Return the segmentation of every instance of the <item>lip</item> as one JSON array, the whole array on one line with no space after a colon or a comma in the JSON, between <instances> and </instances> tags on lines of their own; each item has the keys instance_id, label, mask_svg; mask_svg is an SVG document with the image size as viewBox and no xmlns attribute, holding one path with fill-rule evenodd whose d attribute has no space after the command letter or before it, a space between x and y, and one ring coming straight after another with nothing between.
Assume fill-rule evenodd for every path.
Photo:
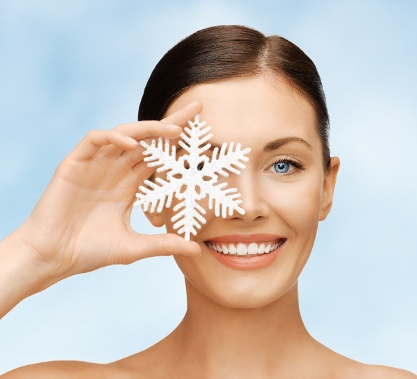
<instances>
[{"instance_id":1,"label":"lip","mask_svg":"<svg viewBox=\"0 0 417 379\"><path fill-rule=\"evenodd\" d=\"M280 236L269 234L254 234L250 235L235 235L219 236L205 241L204 245L206 250L218 261L224 265L233 269L240 270L256 270L264 268L273 263L283 248L286 242L286 238ZM280 246L270 253L257 255L245 256L223 254L213 250L207 244L207 242L215 244L218 243L249 243L254 242L258 243L267 242L279 242L280 240L284 240Z\"/></svg>"}]
</instances>

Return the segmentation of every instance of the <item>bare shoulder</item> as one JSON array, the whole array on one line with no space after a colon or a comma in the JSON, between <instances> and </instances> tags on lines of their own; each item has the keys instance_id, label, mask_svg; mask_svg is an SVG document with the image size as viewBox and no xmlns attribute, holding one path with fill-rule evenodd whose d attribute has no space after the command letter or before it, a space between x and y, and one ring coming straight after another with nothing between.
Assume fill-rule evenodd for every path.
<instances>
[{"instance_id":1,"label":"bare shoulder","mask_svg":"<svg viewBox=\"0 0 417 379\"><path fill-rule=\"evenodd\" d=\"M369 367L369 374L368 378L371 379L375 378L376 379L417 379L417 375L409 371L401 369L385 366L373 365Z\"/></svg>"},{"instance_id":2,"label":"bare shoulder","mask_svg":"<svg viewBox=\"0 0 417 379\"><path fill-rule=\"evenodd\" d=\"M346 379L350 378L365 379L417 379L417 375L413 374L412 372L397 368L379 365L360 364L360 366L357 366L345 374L347 374Z\"/></svg>"},{"instance_id":3,"label":"bare shoulder","mask_svg":"<svg viewBox=\"0 0 417 379\"><path fill-rule=\"evenodd\" d=\"M335 352L318 342L319 349L325 352L321 356L325 358L322 361L323 366L330 367L330 371L327 377L342 379L417 379L417 375L409 371L397 368L381 365L368 364L350 358Z\"/></svg>"},{"instance_id":4,"label":"bare shoulder","mask_svg":"<svg viewBox=\"0 0 417 379\"><path fill-rule=\"evenodd\" d=\"M0 377L2 379L54 379L58 378L63 379L99 379L113 378L116 373L115 368L111 365L93 363L76 361L53 361L25 366L11 371L1 376ZM117 375L117 377L122 379L124 375Z\"/></svg>"}]
</instances>

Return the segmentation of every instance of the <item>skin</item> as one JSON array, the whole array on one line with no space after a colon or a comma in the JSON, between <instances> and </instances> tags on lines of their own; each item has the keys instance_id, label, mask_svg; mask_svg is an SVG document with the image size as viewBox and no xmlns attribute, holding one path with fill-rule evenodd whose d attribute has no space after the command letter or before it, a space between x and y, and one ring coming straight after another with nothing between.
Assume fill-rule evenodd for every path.
<instances>
[{"instance_id":1,"label":"skin","mask_svg":"<svg viewBox=\"0 0 417 379\"><path fill-rule=\"evenodd\" d=\"M323 168L321 143L315 128L315 113L310 104L279 80L261 76L254 79L202 85L190 90L173 103L168 112L175 111L193 99L201 99L204 105L201 117L212 126L213 142L219 144L238 140L245 147L252 147L248 163L240 175L232 175L228 182L240 192L245 215L235 214L224 219L215 217L212 211L208 211L207 222L194 240L202 246L203 255L193 260L177 258L177 263L187 279L190 291L196 290L223 306L231 308L257 308L269 305L287 293L294 285L308 258L314 242L319 220L324 220L330 210L339 162L338 158L333 158L331 169L326 176ZM283 236L288 240L274 263L263 269L244 271L232 269L221 264L209 254L205 253L207 249L203 242L224 235L248 235L261 233ZM303 169L292 168L287 175L274 173L273 163L282 158L291 158L303 165ZM289 143L276 150L265 152L264 147L272 141L288 137L296 137L308 143L311 147L297 141ZM155 214L154 219L161 217L170 232L174 231L171 221L172 213L172 207L161 216Z\"/></svg>"},{"instance_id":2,"label":"skin","mask_svg":"<svg viewBox=\"0 0 417 379\"><path fill-rule=\"evenodd\" d=\"M98 256L98 239L81 249L87 242L73 244L70 252L62 247L44 259L60 269L58 278L50 278L51 266L40 263L45 252L44 240L36 239L37 245L28 237L29 226L36 224L33 218L5 244L10 247L19 240L24 258L38 269L37 286L41 289L64 277L114 263L129 263L147 256L172 253L185 277L188 302L187 312L181 323L168 337L145 351L111 364L101 365L82 362L56 362L27 366L4 375L5 379L22 378L230 378L416 378L412 373L387 367L366 365L346 358L325 347L311 337L305 328L300 315L298 303L297 280L311 252L319 222L325 219L331 207L339 164L339 158L332 158L330 170L323 169L322 148L315 126L315 113L310 104L279 78L267 74L256 77L195 86L181 95L168 110L166 120L183 125L197 113L212 126L213 140L218 143L235 141L252 148L246 168L240 175L232 175L227 181L242 194L244 215L234 214L225 219L217 218L209 210L206 216L207 222L191 244L170 233L162 245L157 245L157 238L133 234L123 222L124 228L116 231L126 230L132 241L121 247L110 245L106 254ZM75 181L92 175L71 174L74 160L79 163L94 157L103 165L103 156L108 167L121 169L115 162L125 153L126 173L118 180L103 173L97 176L107 178L99 185L82 183L74 193L81 197L93 187L96 195L105 188L110 190L112 202L103 209L111 216L127 214L138 182L154 173L143 164L140 147L112 141L108 144L90 143L86 141L58 171L60 180L66 178L64 189L72 189ZM221 235L253 236L260 233L266 233L286 239L275 260L262 269L240 270L224 266L209 251L205 242ZM162 213L147 214L150 221L157 226L166 225L168 232L173 232L171 207ZM275 171L274 162L290 158L303 167L284 175ZM104 211L95 203L84 210L90 217L89 236L102 225L94 216ZM267 152L263 149L270 141L294 136L306 142L291 142ZM22 276L30 266L11 264L3 244L0 257ZM54 186L39 204L43 212L48 209L57 190ZM15 293L8 296L10 304L18 302L24 296ZM139 237L145 245L143 251L132 250ZM138 128L118 127L127 135ZM83 234L78 231L73 236L77 242ZM162 133L153 129L147 136ZM175 138L179 133L171 131L170 137ZM26 297L32 293L26 287Z\"/></svg>"},{"instance_id":3,"label":"skin","mask_svg":"<svg viewBox=\"0 0 417 379\"><path fill-rule=\"evenodd\" d=\"M161 121L148 121L119 125L114 130L90 131L79 144L58 167L51 181L29 218L14 232L0 243L0 317L2 317L23 299L46 288L59 281L73 275L90 271L113 264L128 264L149 256L182 254L191 255L200 254L200 249L197 244L184 241L181 237L171 234L150 236L134 232L130 226L131 207L139 184L155 172L143 160L143 149L136 140L152 137L177 138L188 119L201 110L201 102L194 102Z\"/></svg>"}]
</instances>

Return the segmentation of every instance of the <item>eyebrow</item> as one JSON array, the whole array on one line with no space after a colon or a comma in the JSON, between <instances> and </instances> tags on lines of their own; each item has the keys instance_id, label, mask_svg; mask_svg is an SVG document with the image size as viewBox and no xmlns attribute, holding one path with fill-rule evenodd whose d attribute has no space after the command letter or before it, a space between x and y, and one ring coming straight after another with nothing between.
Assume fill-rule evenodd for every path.
<instances>
[{"instance_id":1,"label":"eyebrow","mask_svg":"<svg viewBox=\"0 0 417 379\"><path fill-rule=\"evenodd\" d=\"M295 143L300 143L305 145L306 146L311 149L312 147L308 142L301 138L297 137L284 137L286 138L282 138L276 139L266 144L264 148L264 152L270 152L274 150L276 150L287 144L297 142Z\"/></svg>"},{"instance_id":2,"label":"eyebrow","mask_svg":"<svg viewBox=\"0 0 417 379\"><path fill-rule=\"evenodd\" d=\"M286 137L282 138L279 138L272 141L268 143L264 146L264 152L270 152L278 149L287 144L292 143L299 143L303 144L309 148L311 149L312 147L308 142L301 138L297 137ZM221 145L209 141L210 145L211 144L210 148L205 151L212 151L216 148L221 149ZM184 149L180 146L177 146L176 151L177 153Z\"/></svg>"}]
</instances>

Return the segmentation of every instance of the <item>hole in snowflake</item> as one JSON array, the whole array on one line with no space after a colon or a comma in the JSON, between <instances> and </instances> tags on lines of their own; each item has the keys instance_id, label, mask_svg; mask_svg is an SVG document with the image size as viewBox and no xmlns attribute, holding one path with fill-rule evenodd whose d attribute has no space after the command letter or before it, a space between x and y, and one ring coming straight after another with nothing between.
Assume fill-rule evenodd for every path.
<instances>
[{"instance_id":1,"label":"hole in snowflake","mask_svg":"<svg viewBox=\"0 0 417 379\"><path fill-rule=\"evenodd\" d=\"M193 121L189 121L181 136L180 146L189 154L175 156L175 149L170 148L170 141L160 138L150 144L144 141L139 142L145 149L144 154L149 165L159 167L159 171L165 171L169 173L165 179L160 178L155 182L146 180L136 195L137 199L134 205L143 207L144 211L157 208L162 211L164 204L171 204L174 196L179 202L174 208L173 222L178 234L184 234L185 240L190 240L190 234L196 235L198 230L205 221L206 209L197 202L203 199L208 198L208 209L214 209L216 216L225 218L227 214L239 213L244 215L245 211L239 206L241 202L236 188L227 188L224 176L228 176L227 171L238 175L248 159L245 155L250 152L250 148L242 149L240 144L231 144L224 143L220 151L211 156L200 154L204 151L208 153L211 145L207 141L213 136L209 133L210 127L204 122L200 122L198 114ZM219 174L223 176L219 182Z\"/></svg>"},{"instance_id":2,"label":"hole in snowflake","mask_svg":"<svg viewBox=\"0 0 417 379\"><path fill-rule=\"evenodd\" d=\"M184 194L187 188L187 185L186 184L182 184L178 191L179 194Z\"/></svg>"},{"instance_id":3,"label":"hole in snowflake","mask_svg":"<svg viewBox=\"0 0 417 379\"><path fill-rule=\"evenodd\" d=\"M195 187L195 191L198 197L200 197L202 195L203 191L203 190L200 185L196 185Z\"/></svg>"},{"instance_id":4,"label":"hole in snowflake","mask_svg":"<svg viewBox=\"0 0 417 379\"><path fill-rule=\"evenodd\" d=\"M203 161L199 163L197 167L197 170L201 171L204 167L204 161Z\"/></svg>"}]
</instances>

